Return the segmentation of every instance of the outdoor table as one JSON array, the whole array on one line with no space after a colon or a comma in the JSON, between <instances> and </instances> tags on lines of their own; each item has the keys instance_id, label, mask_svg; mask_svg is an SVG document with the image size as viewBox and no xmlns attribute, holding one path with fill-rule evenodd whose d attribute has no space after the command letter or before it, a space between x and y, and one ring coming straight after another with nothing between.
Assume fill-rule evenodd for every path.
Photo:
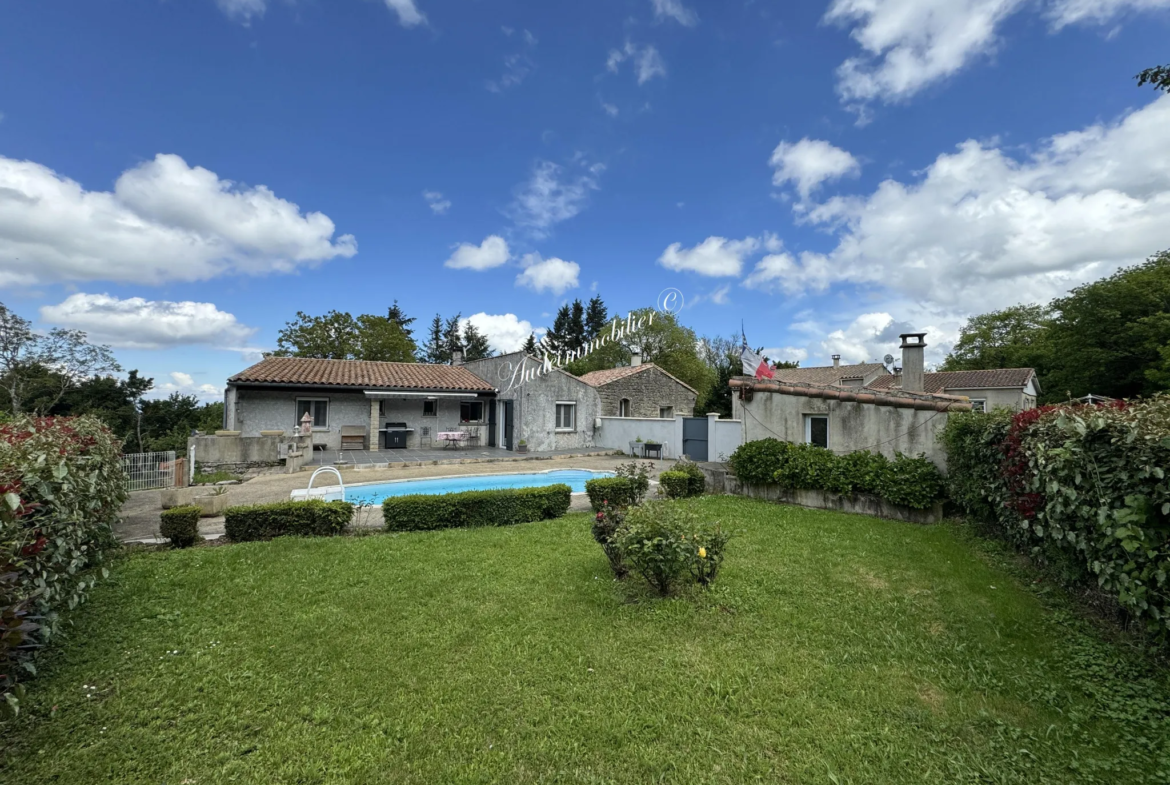
<instances>
[{"instance_id":1,"label":"outdoor table","mask_svg":"<svg viewBox=\"0 0 1170 785\"><path fill-rule=\"evenodd\" d=\"M448 442L448 447L457 447L460 442L468 441L470 437L469 433L462 431L449 432L438 432L437 437L440 441L444 441Z\"/></svg>"}]
</instances>

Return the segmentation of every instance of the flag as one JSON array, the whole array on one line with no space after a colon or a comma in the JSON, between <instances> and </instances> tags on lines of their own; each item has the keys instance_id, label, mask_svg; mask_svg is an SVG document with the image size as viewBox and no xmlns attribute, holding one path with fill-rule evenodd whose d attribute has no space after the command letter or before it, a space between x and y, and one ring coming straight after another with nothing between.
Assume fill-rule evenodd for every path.
<instances>
[{"instance_id":1,"label":"flag","mask_svg":"<svg viewBox=\"0 0 1170 785\"><path fill-rule=\"evenodd\" d=\"M774 372L765 359L750 349L747 343L746 334L744 334L740 357L742 362L743 372L746 375L750 375L758 379L766 378L770 379L774 378Z\"/></svg>"}]
</instances>

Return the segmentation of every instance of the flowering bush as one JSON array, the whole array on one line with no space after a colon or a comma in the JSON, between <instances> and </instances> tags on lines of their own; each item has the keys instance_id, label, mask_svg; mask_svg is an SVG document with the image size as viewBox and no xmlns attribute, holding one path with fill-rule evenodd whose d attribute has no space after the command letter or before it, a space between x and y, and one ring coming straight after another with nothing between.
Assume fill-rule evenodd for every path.
<instances>
[{"instance_id":1,"label":"flowering bush","mask_svg":"<svg viewBox=\"0 0 1170 785\"><path fill-rule=\"evenodd\" d=\"M701 523L698 516L690 506L682 503L665 501L650 501L629 510L613 538L624 561L640 574L660 595L667 596L688 576L704 586L713 581L722 562L728 536L717 523Z\"/></svg>"},{"instance_id":2,"label":"flowering bush","mask_svg":"<svg viewBox=\"0 0 1170 785\"><path fill-rule=\"evenodd\" d=\"M120 460L120 443L98 419L89 416L74 418L46 418L18 417L0 425L0 660L6 664L0 682L6 705L15 708L17 670L32 672L30 652L52 636L60 627L59 611L79 605L97 580L88 569L101 561L104 550L114 544L111 527L127 495Z\"/></svg>"},{"instance_id":3,"label":"flowering bush","mask_svg":"<svg viewBox=\"0 0 1170 785\"><path fill-rule=\"evenodd\" d=\"M951 474L949 484L960 489L954 498L970 515L983 519L990 515L1001 534L1036 557L1063 568L1067 579L1093 582L1135 618L1142 619L1161 636L1170 636L1170 443L1170 395L1106 406L1071 406L1045 407L1015 414L1005 426L1005 414L979 421L969 415L950 421L944 434Z\"/></svg>"},{"instance_id":4,"label":"flowering bush","mask_svg":"<svg viewBox=\"0 0 1170 785\"><path fill-rule=\"evenodd\" d=\"M625 513L623 509L609 504L606 499L595 516L595 521L591 529L594 539L602 548L607 557L615 577L619 579L625 578L628 573L628 568L625 564L621 550L616 541L616 533L624 521Z\"/></svg>"}]
</instances>

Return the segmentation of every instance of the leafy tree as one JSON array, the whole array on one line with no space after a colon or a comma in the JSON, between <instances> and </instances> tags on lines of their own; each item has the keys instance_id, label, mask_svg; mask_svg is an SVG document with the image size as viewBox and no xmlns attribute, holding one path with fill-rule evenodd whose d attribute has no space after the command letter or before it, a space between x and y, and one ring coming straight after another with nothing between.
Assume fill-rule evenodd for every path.
<instances>
[{"instance_id":1,"label":"leafy tree","mask_svg":"<svg viewBox=\"0 0 1170 785\"><path fill-rule=\"evenodd\" d=\"M591 341L599 335L608 322L608 310L599 294L594 296L590 300L584 314L584 332L586 341Z\"/></svg>"},{"instance_id":2,"label":"leafy tree","mask_svg":"<svg viewBox=\"0 0 1170 785\"><path fill-rule=\"evenodd\" d=\"M464 359L469 361L487 358L493 356L487 336L480 332L469 320L464 326L463 333Z\"/></svg>"},{"instance_id":3,"label":"leafy tree","mask_svg":"<svg viewBox=\"0 0 1170 785\"><path fill-rule=\"evenodd\" d=\"M393 318L368 315L363 315L356 318L357 334L357 351L354 359L389 362L414 362L417 348L413 340Z\"/></svg>"},{"instance_id":4,"label":"leafy tree","mask_svg":"<svg viewBox=\"0 0 1170 785\"><path fill-rule=\"evenodd\" d=\"M1166 376L1166 350L1170 343L1170 252L1161 252L1143 264L1121 270L1109 277L1074 289L1070 294L1053 302L1052 307L1055 317L1046 334L1052 357L1050 371L1041 380L1047 400L1062 400L1069 396L1078 397L1091 393L1120 398L1151 394L1168 388Z\"/></svg>"},{"instance_id":5,"label":"leafy tree","mask_svg":"<svg viewBox=\"0 0 1170 785\"><path fill-rule=\"evenodd\" d=\"M450 361L450 355L446 350L446 345L444 341L443 322L441 315L436 314L429 325L427 340L420 352L420 359L424 362L434 364L441 364Z\"/></svg>"},{"instance_id":6,"label":"leafy tree","mask_svg":"<svg viewBox=\"0 0 1170 785\"><path fill-rule=\"evenodd\" d=\"M295 320L290 322L279 332L274 356L307 357L326 359L355 359L402 362L413 362L416 348L413 340L393 318L368 315L361 315L355 319L351 314L333 310L322 316L317 317L298 311Z\"/></svg>"},{"instance_id":7,"label":"leafy tree","mask_svg":"<svg viewBox=\"0 0 1170 785\"><path fill-rule=\"evenodd\" d=\"M1053 318L1050 307L1032 304L1015 306L970 318L960 332L960 338L941 366L942 371L957 371L1030 367L1043 371L1046 366L1047 334Z\"/></svg>"},{"instance_id":8,"label":"leafy tree","mask_svg":"<svg viewBox=\"0 0 1170 785\"><path fill-rule=\"evenodd\" d=\"M1137 82L1139 87L1149 84L1157 90L1170 92L1170 65L1163 65L1154 67L1148 68L1136 75Z\"/></svg>"},{"instance_id":9,"label":"leafy tree","mask_svg":"<svg viewBox=\"0 0 1170 785\"><path fill-rule=\"evenodd\" d=\"M19 414L26 410L25 399L31 383L36 379L51 379L53 383L48 389L42 411L50 410L71 389L83 379L122 371L108 346L89 344L85 332L55 328L45 336L33 332L30 321L24 319L0 303L0 389L5 395L4 405L14 414ZM44 373L45 368L52 369L54 373L47 378Z\"/></svg>"}]
</instances>

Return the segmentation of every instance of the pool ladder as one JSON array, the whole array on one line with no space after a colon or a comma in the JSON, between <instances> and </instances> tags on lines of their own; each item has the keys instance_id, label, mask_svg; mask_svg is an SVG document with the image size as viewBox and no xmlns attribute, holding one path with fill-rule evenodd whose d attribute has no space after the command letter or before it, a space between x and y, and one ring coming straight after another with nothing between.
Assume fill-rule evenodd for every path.
<instances>
[{"instance_id":1,"label":"pool ladder","mask_svg":"<svg viewBox=\"0 0 1170 785\"><path fill-rule=\"evenodd\" d=\"M334 466L324 466L315 470L311 476L306 491L306 500L312 499L310 492L317 475L323 472L333 472L337 477L338 483L341 489L341 500L345 502L346 496L344 482L340 473Z\"/></svg>"}]
</instances>

